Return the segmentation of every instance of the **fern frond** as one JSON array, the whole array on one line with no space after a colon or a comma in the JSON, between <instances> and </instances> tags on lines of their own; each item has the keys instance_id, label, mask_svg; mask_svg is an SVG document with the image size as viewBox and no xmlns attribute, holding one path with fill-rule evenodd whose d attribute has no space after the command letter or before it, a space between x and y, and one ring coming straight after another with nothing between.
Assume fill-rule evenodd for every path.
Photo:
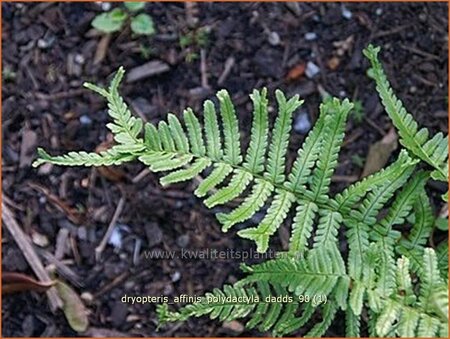
<instances>
[{"instance_id":1,"label":"fern frond","mask_svg":"<svg viewBox=\"0 0 450 339\"><path fill-rule=\"evenodd\" d=\"M204 104L204 116L205 132L207 143L207 153L210 158L217 161L221 159L223 155L222 145L221 141L219 125L215 108L213 102L207 99Z\"/></svg>"},{"instance_id":2,"label":"fern frond","mask_svg":"<svg viewBox=\"0 0 450 339\"><path fill-rule=\"evenodd\" d=\"M349 274L353 279L360 280L363 270L363 261L365 257L365 253L369 247L369 226L363 223L359 222L345 221L345 225L347 226L347 230L346 234L348 239L349 248L349 252L348 265Z\"/></svg>"},{"instance_id":3,"label":"fern frond","mask_svg":"<svg viewBox=\"0 0 450 339\"><path fill-rule=\"evenodd\" d=\"M361 198L365 197L367 193L385 184L387 180L390 180L395 177L397 173L402 173L406 168L414 166L419 161L411 159L405 150L402 150L399 155L397 160L392 164L386 168L379 171L369 176L364 178L356 183L351 185L342 192L337 194L335 198L336 207L341 213L348 214L355 204L360 201Z\"/></svg>"},{"instance_id":4,"label":"fern frond","mask_svg":"<svg viewBox=\"0 0 450 339\"><path fill-rule=\"evenodd\" d=\"M351 308L347 308L345 315L345 320L346 330L345 335L346 333L346 337L351 337L355 338L360 337L360 317L355 315L352 310Z\"/></svg>"},{"instance_id":5,"label":"fern frond","mask_svg":"<svg viewBox=\"0 0 450 339\"><path fill-rule=\"evenodd\" d=\"M286 217L289 210L296 197L291 193L286 191L278 191L264 218L257 227L249 228L239 231L238 234L240 237L253 240L257 246L257 251L263 253L268 249L270 235L273 235L280 226Z\"/></svg>"},{"instance_id":6,"label":"fern frond","mask_svg":"<svg viewBox=\"0 0 450 339\"><path fill-rule=\"evenodd\" d=\"M307 242L311 235L313 227L314 218L318 210L318 206L312 202L307 203L298 205L292 226L292 233L289 246L289 251L294 254L301 254L307 247Z\"/></svg>"},{"instance_id":7,"label":"fern frond","mask_svg":"<svg viewBox=\"0 0 450 339\"><path fill-rule=\"evenodd\" d=\"M425 184L428 179L428 173L422 171L415 174L415 176L409 180L401 191L397 195L391 206L387 215L376 225L374 229L382 234L386 235L391 232L393 225L402 224L411 211L413 206L419 195L423 191Z\"/></svg>"},{"instance_id":8,"label":"fern frond","mask_svg":"<svg viewBox=\"0 0 450 339\"><path fill-rule=\"evenodd\" d=\"M401 241L401 246L405 246L410 249L425 245L433 229L434 222L434 218L429 200L424 189L423 188L418 192L418 196L414 204L414 223L409 235L409 236Z\"/></svg>"},{"instance_id":9,"label":"fern frond","mask_svg":"<svg viewBox=\"0 0 450 339\"><path fill-rule=\"evenodd\" d=\"M188 108L183 112L183 118L187 128L189 137L189 143L191 147L192 153L198 156L204 156L206 153L206 149L204 143L201 125L198 119L193 112L192 109Z\"/></svg>"},{"instance_id":10,"label":"fern frond","mask_svg":"<svg viewBox=\"0 0 450 339\"><path fill-rule=\"evenodd\" d=\"M335 316L338 309L336 305L333 303L328 303L323 306L322 314L322 318L323 318L321 322L316 324L309 332L305 334L306 339L307 338L315 338L320 337L325 334L326 331L330 326Z\"/></svg>"},{"instance_id":11,"label":"fern frond","mask_svg":"<svg viewBox=\"0 0 450 339\"><path fill-rule=\"evenodd\" d=\"M253 178L251 174L243 170L236 169L234 174L229 184L225 187L220 189L215 193L209 197L204 201L205 205L209 208L211 208L217 205L223 204L228 202L239 196L245 189L249 185Z\"/></svg>"},{"instance_id":12,"label":"fern frond","mask_svg":"<svg viewBox=\"0 0 450 339\"><path fill-rule=\"evenodd\" d=\"M180 122L174 114L170 113L168 115L168 123L170 132L174 141L175 147L176 150L184 154L189 153L189 142L184 130Z\"/></svg>"},{"instance_id":13,"label":"fern frond","mask_svg":"<svg viewBox=\"0 0 450 339\"><path fill-rule=\"evenodd\" d=\"M311 187L316 201L325 201L328 199L327 195L333 172L337 164L338 153L344 137L345 125L348 114L353 107L353 105L347 99L341 102L336 98L320 105L321 111L323 110L325 115L326 115L322 153L318 160L317 168L313 173Z\"/></svg>"},{"instance_id":14,"label":"fern frond","mask_svg":"<svg viewBox=\"0 0 450 339\"><path fill-rule=\"evenodd\" d=\"M338 231L339 227L343 220L341 214L338 212L323 211L319 211L320 217L318 224L316 233L314 239L314 247L319 247L326 246L337 243L337 239Z\"/></svg>"},{"instance_id":15,"label":"fern frond","mask_svg":"<svg viewBox=\"0 0 450 339\"><path fill-rule=\"evenodd\" d=\"M301 148L299 148L296 160L295 160L291 171L288 177L288 181L284 184L290 191L302 194L306 189L306 183L307 183L313 167L319 156L319 152L321 151L323 140L323 131L325 123L325 117L327 116L323 109L313 128L306 138Z\"/></svg>"},{"instance_id":16,"label":"fern frond","mask_svg":"<svg viewBox=\"0 0 450 339\"><path fill-rule=\"evenodd\" d=\"M227 176L233 171L233 167L227 164L223 163L216 163L215 167L211 173L202 181L194 192L197 197L202 197L206 195L210 191L216 187L219 184L224 181Z\"/></svg>"},{"instance_id":17,"label":"fern frond","mask_svg":"<svg viewBox=\"0 0 450 339\"><path fill-rule=\"evenodd\" d=\"M334 245L329 247L318 247L309 251L305 260L301 260L297 257L285 257L267 261L263 263L251 266L242 265L242 269L249 275L241 281L244 283L263 281L267 281L271 283L281 284L296 295L308 295L312 297L315 295L328 295L341 277L346 277L344 262L339 252Z\"/></svg>"},{"instance_id":18,"label":"fern frond","mask_svg":"<svg viewBox=\"0 0 450 339\"><path fill-rule=\"evenodd\" d=\"M284 289L280 285L263 282L258 282L257 284L248 286L225 285L223 289L214 289L212 292L206 293L201 302L189 304L177 311L170 311L167 304L158 305L157 310L158 317L161 324L177 321L183 321L191 317L197 317L208 315L212 319L217 319L221 321L229 321L248 317L247 328L257 328L261 331L266 331L271 330L274 334L279 336L293 332L303 325L311 317L313 309L308 306L304 307ZM291 298L289 302L283 303L271 302L270 299L278 297ZM294 315L302 308L304 309L300 318Z\"/></svg>"},{"instance_id":19,"label":"fern frond","mask_svg":"<svg viewBox=\"0 0 450 339\"><path fill-rule=\"evenodd\" d=\"M266 181L260 179L256 179L255 184L251 193L244 201L241 205L229 213L221 213L217 214L217 218L222 225L222 230L225 232L235 224L240 223L249 219L262 207L274 188L271 184Z\"/></svg>"},{"instance_id":20,"label":"fern frond","mask_svg":"<svg viewBox=\"0 0 450 339\"><path fill-rule=\"evenodd\" d=\"M39 147L37 151L39 157L33 164L34 168L44 163L51 163L56 165L71 166L104 166L117 165L137 159L137 155L128 153L122 153L118 146L111 147L111 149L97 153L90 153L82 151L80 152L70 152L65 155L53 157Z\"/></svg>"},{"instance_id":21,"label":"fern frond","mask_svg":"<svg viewBox=\"0 0 450 339\"><path fill-rule=\"evenodd\" d=\"M431 301L437 289L444 284L443 283L438 268L436 253L432 249L428 248L424 252L424 260L423 270L421 273L421 283L420 290L419 303L422 308L426 310L432 310L434 306Z\"/></svg>"},{"instance_id":22,"label":"fern frond","mask_svg":"<svg viewBox=\"0 0 450 339\"><path fill-rule=\"evenodd\" d=\"M270 146L265 177L277 184L283 183L285 178L284 172L285 166L285 155L287 150L289 135L292 125L292 115L295 110L302 105L303 101L298 101L298 94L287 101L283 93L279 89L275 93L279 109L279 113L276 119L273 131L273 134Z\"/></svg>"},{"instance_id":23,"label":"fern frond","mask_svg":"<svg viewBox=\"0 0 450 339\"><path fill-rule=\"evenodd\" d=\"M143 124L142 120L131 115L131 113L118 91L118 87L125 73L123 67L120 67L113 78L109 87L108 90L101 88L96 85L89 83L85 83L84 86L106 98L108 102L108 114L113 119L113 123L107 124L107 127L113 132L115 141L120 144L133 146L135 147L139 144L141 150L144 148L143 141L139 136L142 130Z\"/></svg>"},{"instance_id":24,"label":"fern frond","mask_svg":"<svg viewBox=\"0 0 450 339\"><path fill-rule=\"evenodd\" d=\"M370 45L362 52L369 60L371 64L370 76L376 81L376 87L386 111L397 129L400 136L400 141L402 145L413 153L417 157L427 163L434 168L432 175L435 180L447 181L448 175L448 137L444 138L442 133L438 133L431 139L427 138L429 134L427 128L418 129L418 125L411 114L406 111L401 102L395 95L390 85L378 59L378 54L381 48Z\"/></svg>"},{"instance_id":25,"label":"fern frond","mask_svg":"<svg viewBox=\"0 0 450 339\"><path fill-rule=\"evenodd\" d=\"M268 134L268 109L267 90L264 89L260 92L255 89L250 97L253 103L254 108L250 142L245 161L243 167L248 169L251 173L261 173L264 169L265 155L267 146Z\"/></svg>"},{"instance_id":26,"label":"fern frond","mask_svg":"<svg viewBox=\"0 0 450 339\"><path fill-rule=\"evenodd\" d=\"M224 143L225 149L223 159L227 162L233 165L240 164L242 160L242 156L240 153L240 134L238 122L235 112L234 106L228 93L226 90L222 90L217 93L217 97L220 103L220 111L222 119L223 127L224 139Z\"/></svg>"},{"instance_id":27,"label":"fern frond","mask_svg":"<svg viewBox=\"0 0 450 339\"><path fill-rule=\"evenodd\" d=\"M212 163L209 159L200 158L195 161L191 166L185 169L181 169L170 173L160 179L161 186L166 186L170 184L181 182L193 179L194 177L198 175L206 168Z\"/></svg>"}]
</instances>

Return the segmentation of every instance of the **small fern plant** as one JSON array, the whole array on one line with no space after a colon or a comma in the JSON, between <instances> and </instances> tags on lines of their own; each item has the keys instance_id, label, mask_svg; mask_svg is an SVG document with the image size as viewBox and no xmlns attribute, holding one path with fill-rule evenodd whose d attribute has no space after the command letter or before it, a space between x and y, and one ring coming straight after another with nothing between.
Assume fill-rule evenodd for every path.
<instances>
[{"instance_id":1,"label":"small fern plant","mask_svg":"<svg viewBox=\"0 0 450 339\"><path fill-rule=\"evenodd\" d=\"M353 184L334 196L329 191L333 173L338 164L338 156L345 132L346 120L353 106L348 100L330 99L321 104L319 117L297 154L295 160L288 170L286 159L293 114L304 102L297 96L288 99L280 90L275 91L278 113L273 126L269 129L267 89L254 90L250 97L253 103L253 117L250 142L245 154L241 150L239 124L230 95L224 90L217 92L219 117L213 101L204 102L203 125L190 107L183 112L183 125L175 114L168 114L167 121L160 121L157 126L132 116L117 89L125 71L121 67L107 89L91 84L85 86L106 98L112 122L107 125L113 134L117 145L100 153L73 152L60 156L51 156L40 148L34 166L46 163L69 166L97 166L116 165L137 160L149 167L151 171L164 173L160 181L163 186L200 177L200 183L194 193L210 208L226 204L241 197L237 207L216 214L224 232L239 224L238 235L255 243L258 252L266 252L272 237L293 211L289 249L274 259L252 266L242 265L244 277L236 283L207 293L201 301L171 311L166 303L158 306L157 311L161 324L207 315L222 321L248 319L246 327L282 336L294 333L312 337L324 335L339 313L345 314L345 334L351 338L362 335L411 337L438 336L447 337L448 311L448 246L445 241L434 249L427 246L435 226L435 218L424 186L430 178L446 180L447 146L441 134L427 141L427 133L420 130L393 93L377 59L378 50L370 45L365 52L372 63L372 73L384 105L398 130L405 148L391 165ZM257 226L245 227L241 223L248 221L260 210L266 213Z\"/></svg>"}]
</instances>

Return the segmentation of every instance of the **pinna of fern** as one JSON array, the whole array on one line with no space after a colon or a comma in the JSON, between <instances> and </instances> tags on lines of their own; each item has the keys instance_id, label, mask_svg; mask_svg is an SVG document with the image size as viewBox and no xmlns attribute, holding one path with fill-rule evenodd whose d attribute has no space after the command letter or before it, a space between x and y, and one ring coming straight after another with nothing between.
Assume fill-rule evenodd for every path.
<instances>
[{"instance_id":1,"label":"pinna of fern","mask_svg":"<svg viewBox=\"0 0 450 339\"><path fill-rule=\"evenodd\" d=\"M429 138L429 131L425 128L419 129L417 123L411 114L407 112L401 101L395 95L378 58L378 54L381 48L370 45L363 52L372 65L369 74L376 82L376 88L380 96L382 103L398 132L400 137L400 143L415 156L428 164L434 169L431 173L431 177L436 180L448 182L448 136L444 136L442 132L437 133L431 138ZM444 199L447 200L449 196L443 195Z\"/></svg>"}]
</instances>

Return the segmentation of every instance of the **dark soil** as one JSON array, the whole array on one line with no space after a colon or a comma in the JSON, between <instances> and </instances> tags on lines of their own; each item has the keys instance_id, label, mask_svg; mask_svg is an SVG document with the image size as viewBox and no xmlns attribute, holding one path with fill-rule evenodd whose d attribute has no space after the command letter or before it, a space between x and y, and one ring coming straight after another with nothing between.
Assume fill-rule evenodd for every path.
<instances>
[{"instance_id":1,"label":"dark soil","mask_svg":"<svg viewBox=\"0 0 450 339\"><path fill-rule=\"evenodd\" d=\"M158 331L153 304L135 305L121 303L122 295L176 296L183 293L199 295L225 283L232 283L240 277L239 260L149 260L142 255L143 251L179 250L183 248L250 249L254 244L236 237L235 232L222 233L212 211L205 208L192 194L193 184L179 185L166 189L161 188L156 175L148 174L133 182L144 169L142 165L129 165L114 169L64 168L54 166L30 167L39 146L56 155L73 150L93 150L111 140L104 125L108 120L103 100L80 87L85 80L104 85L121 64L128 70L152 60L164 61L169 67L169 71L120 86L122 93L134 112L149 121L158 122L170 111L180 114L187 105L199 112L204 99L213 97L218 88L227 88L235 100L247 141L251 108L248 96L252 89L267 86L272 100L274 88L281 88L290 95L298 93L306 100L305 108L310 121L315 122L322 92L361 101L365 112L361 124L350 118L333 190L342 189L362 173L353 156L366 157L369 147L390 129L391 124L380 104L372 82L366 76L367 62L360 52L370 42L382 47L381 57L395 91L420 123L432 131L447 131L447 24L447 3L405 3L345 4L352 17L344 18L342 4L224 3L197 4L187 7L181 3L148 3L145 10L154 18L157 34L151 37L134 38L128 28L111 37L103 59L99 58L102 36L91 30L90 21L102 10L95 3L36 3L32 4L2 3L3 15L3 108L2 121L3 143L3 196L21 226L38 244L39 234L46 239L37 248L45 265L49 265L48 254L55 254L56 239L68 231L68 236L61 246L66 250L58 260L67 270L55 272L87 300L90 326L87 336L247 336L262 335L252 331L243 332L203 318L164 327ZM45 294L26 292L2 297L3 336L77 336L61 313L51 314ZM122 248L107 245L100 260L95 260L95 249L101 241L121 196L127 200L118 221L122 227ZM9 233L3 229L2 268L6 271L33 273ZM321 69L314 78L292 73L311 61ZM275 249L285 247L288 230L287 224L272 245ZM291 143L290 161L305 134L294 133ZM199 37L200 42L183 49L179 43L180 37ZM328 336L344 335L341 325L331 326ZM233 62L228 75L223 74L226 64ZM429 190L438 194L442 187L432 186Z\"/></svg>"}]
</instances>

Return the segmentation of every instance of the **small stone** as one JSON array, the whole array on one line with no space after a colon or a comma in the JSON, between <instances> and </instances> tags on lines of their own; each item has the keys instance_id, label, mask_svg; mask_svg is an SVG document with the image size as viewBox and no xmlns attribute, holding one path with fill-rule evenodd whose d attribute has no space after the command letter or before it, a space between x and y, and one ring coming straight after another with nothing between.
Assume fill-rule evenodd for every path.
<instances>
[{"instance_id":1,"label":"small stone","mask_svg":"<svg viewBox=\"0 0 450 339\"><path fill-rule=\"evenodd\" d=\"M177 245L182 248L186 248L189 243L190 239L188 234L184 234L184 235L179 236L176 241Z\"/></svg>"},{"instance_id":2,"label":"small stone","mask_svg":"<svg viewBox=\"0 0 450 339\"><path fill-rule=\"evenodd\" d=\"M50 174L53 168L53 164L49 163L44 163L46 164L41 165L38 170L38 175L42 175L44 176Z\"/></svg>"},{"instance_id":3,"label":"small stone","mask_svg":"<svg viewBox=\"0 0 450 339\"><path fill-rule=\"evenodd\" d=\"M84 301L88 304L92 303L93 299L94 301L94 297L91 293L87 292L83 292L80 297Z\"/></svg>"},{"instance_id":4,"label":"small stone","mask_svg":"<svg viewBox=\"0 0 450 339\"><path fill-rule=\"evenodd\" d=\"M181 276L181 273L179 271L175 271L171 276L171 280L172 282L176 282L180 280Z\"/></svg>"},{"instance_id":5,"label":"small stone","mask_svg":"<svg viewBox=\"0 0 450 339\"><path fill-rule=\"evenodd\" d=\"M309 119L308 113L304 111L301 111L297 116L295 120L294 129L297 132L301 134L306 134L311 128L311 123Z\"/></svg>"},{"instance_id":6,"label":"small stone","mask_svg":"<svg viewBox=\"0 0 450 339\"><path fill-rule=\"evenodd\" d=\"M92 123L92 119L88 116L87 115L83 115L81 116L80 116L79 120L82 125L90 125Z\"/></svg>"},{"instance_id":7,"label":"small stone","mask_svg":"<svg viewBox=\"0 0 450 339\"><path fill-rule=\"evenodd\" d=\"M37 44L38 48L43 49L47 49L51 47L55 41L55 37L53 36L48 36L43 38L42 38L38 40Z\"/></svg>"},{"instance_id":8,"label":"small stone","mask_svg":"<svg viewBox=\"0 0 450 339\"><path fill-rule=\"evenodd\" d=\"M381 16L383 12L383 9L381 8L377 8L375 12L375 13L377 16Z\"/></svg>"},{"instance_id":9,"label":"small stone","mask_svg":"<svg viewBox=\"0 0 450 339\"><path fill-rule=\"evenodd\" d=\"M348 20L352 18L352 12L349 10L344 6L342 6L341 11L343 17Z\"/></svg>"},{"instance_id":10,"label":"small stone","mask_svg":"<svg viewBox=\"0 0 450 339\"><path fill-rule=\"evenodd\" d=\"M305 73L308 78L312 78L318 74L319 72L320 74L320 69L317 65L310 61L309 61L306 66L306 68Z\"/></svg>"},{"instance_id":11,"label":"small stone","mask_svg":"<svg viewBox=\"0 0 450 339\"><path fill-rule=\"evenodd\" d=\"M245 329L243 324L238 321L234 320L233 321L225 322L223 323L222 327L227 330L231 331L238 334L243 332L244 330Z\"/></svg>"},{"instance_id":12,"label":"small stone","mask_svg":"<svg viewBox=\"0 0 450 339\"><path fill-rule=\"evenodd\" d=\"M317 34L314 32L309 32L304 35L305 40L310 41L316 40L317 38Z\"/></svg>"},{"instance_id":13,"label":"small stone","mask_svg":"<svg viewBox=\"0 0 450 339\"><path fill-rule=\"evenodd\" d=\"M272 46L276 46L280 44L281 40L279 34L276 32L270 32L268 36L268 40L269 42Z\"/></svg>"},{"instance_id":14,"label":"small stone","mask_svg":"<svg viewBox=\"0 0 450 339\"><path fill-rule=\"evenodd\" d=\"M110 2L106 2L98 1L95 3L100 6L100 8L104 11L109 11L111 8L112 7Z\"/></svg>"},{"instance_id":15,"label":"small stone","mask_svg":"<svg viewBox=\"0 0 450 339\"><path fill-rule=\"evenodd\" d=\"M84 64L85 62L85 57L81 54L76 54L74 57L74 61L79 64Z\"/></svg>"}]
</instances>

